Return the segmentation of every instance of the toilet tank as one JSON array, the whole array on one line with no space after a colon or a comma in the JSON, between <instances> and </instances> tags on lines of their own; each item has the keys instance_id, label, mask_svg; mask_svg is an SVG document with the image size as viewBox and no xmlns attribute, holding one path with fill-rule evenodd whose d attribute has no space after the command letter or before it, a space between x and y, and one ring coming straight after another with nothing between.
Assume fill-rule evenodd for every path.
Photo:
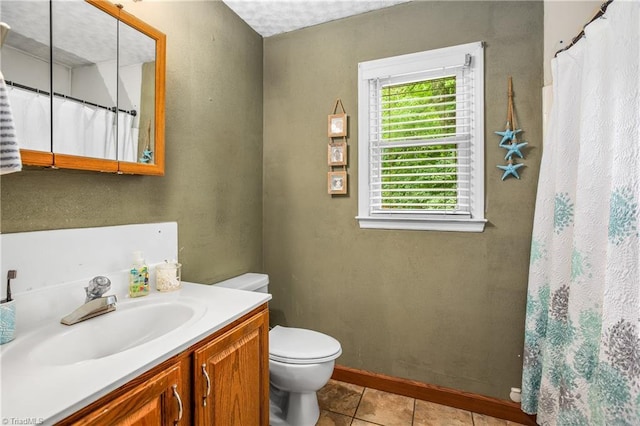
<instances>
[{"instance_id":1,"label":"toilet tank","mask_svg":"<svg viewBox=\"0 0 640 426\"><path fill-rule=\"evenodd\" d=\"M268 293L268 288L269 278L267 274L251 273L248 273L217 283L217 286L241 290Z\"/></svg>"}]
</instances>

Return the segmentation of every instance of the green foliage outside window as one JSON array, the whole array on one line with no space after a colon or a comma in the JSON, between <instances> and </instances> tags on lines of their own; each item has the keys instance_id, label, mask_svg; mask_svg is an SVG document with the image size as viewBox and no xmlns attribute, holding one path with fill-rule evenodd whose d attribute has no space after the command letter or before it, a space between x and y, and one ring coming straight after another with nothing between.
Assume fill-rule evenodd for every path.
<instances>
[{"instance_id":1,"label":"green foliage outside window","mask_svg":"<svg viewBox=\"0 0 640 426\"><path fill-rule=\"evenodd\" d=\"M381 91L383 109L381 113L382 135L381 153L382 193L382 209L425 210L454 210L457 203L457 150L455 144L447 143L432 145L420 144L421 141L426 143L456 134L456 76L442 78L384 87ZM418 143L404 143L396 148L390 145L405 141Z\"/></svg>"}]
</instances>

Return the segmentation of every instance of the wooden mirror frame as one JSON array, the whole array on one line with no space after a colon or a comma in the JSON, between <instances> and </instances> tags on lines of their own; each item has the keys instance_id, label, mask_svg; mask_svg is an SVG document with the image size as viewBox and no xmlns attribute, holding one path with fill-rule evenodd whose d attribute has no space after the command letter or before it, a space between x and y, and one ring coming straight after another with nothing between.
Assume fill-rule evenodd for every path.
<instances>
[{"instance_id":1,"label":"wooden mirror frame","mask_svg":"<svg viewBox=\"0 0 640 426\"><path fill-rule=\"evenodd\" d=\"M85 0L85 1L153 39L156 44L155 89L155 129L154 164L137 163L103 159L21 149L22 163L27 165L108 172L123 174L156 175L160 176L164 175L165 163L165 83L166 61L166 35L153 27L106 0Z\"/></svg>"}]
</instances>

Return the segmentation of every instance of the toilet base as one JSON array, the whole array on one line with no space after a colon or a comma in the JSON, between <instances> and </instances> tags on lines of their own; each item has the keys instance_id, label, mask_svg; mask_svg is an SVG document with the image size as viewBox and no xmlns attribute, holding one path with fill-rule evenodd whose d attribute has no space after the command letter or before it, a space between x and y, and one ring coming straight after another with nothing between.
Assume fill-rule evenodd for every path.
<instances>
[{"instance_id":1,"label":"toilet base","mask_svg":"<svg viewBox=\"0 0 640 426\"><path fill-rule=\"evenodd\" d=\"M314 426L317 422L320 416L320 412L316 392L300 393L288 392L276 389L271 385L270 390L270 426Z\"/></svg>"}]
</instances>

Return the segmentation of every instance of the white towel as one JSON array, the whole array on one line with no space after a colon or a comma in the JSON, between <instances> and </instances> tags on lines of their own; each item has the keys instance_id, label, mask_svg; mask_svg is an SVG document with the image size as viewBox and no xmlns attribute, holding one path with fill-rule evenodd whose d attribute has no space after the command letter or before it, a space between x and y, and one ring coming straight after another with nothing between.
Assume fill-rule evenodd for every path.
<instances>
[{"instance_id":1,"label":"white towel","mask_svg":"<svg viewBox=\"0 0 640 426\"><path fill-rule=\"evenodd\" d=\"M9 101L9 97L4 77L0 71L0 174L5 174L22 170L22 165L18 142L16 137L15 126Z\"/></svg>"}]
</instances>

